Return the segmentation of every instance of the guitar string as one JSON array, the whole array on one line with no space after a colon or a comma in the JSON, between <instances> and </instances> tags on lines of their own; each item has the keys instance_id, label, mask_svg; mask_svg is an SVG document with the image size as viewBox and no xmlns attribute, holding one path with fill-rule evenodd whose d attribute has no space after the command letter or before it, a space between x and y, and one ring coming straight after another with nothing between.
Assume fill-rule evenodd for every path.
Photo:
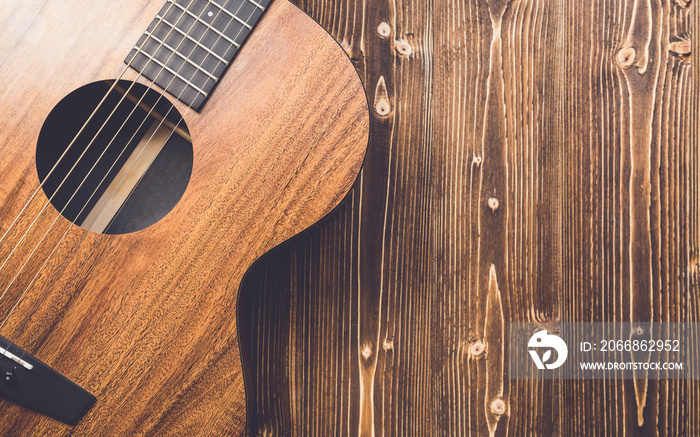
<instances>
[{"instance_id":1,"label":"guitar string","mask_svg":"<svg viewBox=\"0 0 700 437\"><path fill-rule=\"evenodd\" d=\"M44 292L35 305L34 308L26 318L22 325L23 326L25 325L27 320L34 314L39 303L42 301L48 290L48 288L46 288ZM109 228L112 224L114 220L118 215L121 211L126 203L133 193L133 189L126 200L119 209L115 215L112 220L108 225L107 228ZM72 259L72 255L77 249L77 248L83 240L88 231L86 231L83 235L83 236L78 242L74 248L72 253L70 257L64 262L64 266L68 263L71 257ZM139 155L134 161L130 167L122 178L122 180L119 185L120 186L122 185L121 184L124 180L133 167L134 163L138 161L140 154ZM177 123L174 128L170 133L166 141L167 142L175 131L179 125L183 120L182 116L179 121ZM156 131L160 128L170 112L173 108L173 106L171 106L163 119L156 130ZM100 238L93 248L91 253L92 253L102 240L102 239L105 234L101 234ZM70 226L69 224L69 229L66 230L66 232L58 244L60 244L63 239L65 237L72 226L72 222ZM252 18L254 11L252 11L245 23L249 25L249 21L251 17ZM237 16L240 9L244 3L243 1L239 6L239 7L236 12L236 16ZM233 17L226 26L224 30L224 32L233 21ZM243 28L241 28L238 32L234 39L238 37L243 30ZM52 309L49 314L51 314L57 303L58 302L54 302ZM146 116L146 119L148 119L150 112L154 109L152 108ZM98 185L98 190L104 180L104 177L103 179ZM155 130L153 135L152 134L150 139L148 141L149 143L155 134ZM219 36L215 42L215 45L217 41L218 42L221 37ZM39 329L35 335L35 339L40 331ZM222 61L217 61L217 67L221 62ZM192 78L196 74L196 70L194 73L193 71ZM208 54L206 54L204 60L206 60L208 56ZM217 14L217 18L221 12L220 10ZM229 47L224 55L225 56L229 49L231 48ZM22 357L26 353L26 349L24 353L23 351ZM185 90L182 91L179 96L178 94L178 100L183 91ZM191 104L187 109L188 111L191 107ZM140 178L136 185L142 180ZM228 0L227 1L224 5L228 5ZM172 83L172 79L171 82L168 84L168 88L171 83ZM43 327L45 323L45 320L42 324ZM100 212L101 213L104 209L104 205L103 208ZM193 50L194 52L194 47L190 53L191 54ZM71 282L71 285L75 278L75 277L74 278ZM3 323L4 326L4 324L7 320L6 319ZM111 198L110 196L110 199L106 202L108 203ZM31 287L32 284L31 284L27 287ZM49 255L50 258L53 253ZM10 342L12 343L13 337ZM208 25L209 29L211 29L210 25L209 27ZM47 258L47 260L44 264L49 260ZM118 188L117 186L117 192L118 190L119 186ZM88 204L89 202L91 200L88 200ZM98 214L96 217L100 216ZM140 152L143 153L143 150ZM95 194L93 191L93 195ZM94 221L93 219L93 223L94 225ZM85 208L85 206L82 207ZM34 341L31 342L34 343ZM213 19L212 22L213 24ZM189 54L188 57L189 59ZM179 74L179 69L178 72ZM167 86L166 89L167 91ZM26 294L26 289L25 292Z\"/></svg>"},{"instance_id":2,"label":"guitar string","mask_svg":"<svg viewBox=\"0 0 700 437\"><path fill-rule=\"evenodd\" d=\"M23 332L30 318L35 314L38 309L39 305L43 300L46 295L46 291L51 289L58 280L61 273L68 264L84 239L88 234L86 231L82 236L62 265L53 275L51 280L44 289L44 291L34 305L29 313L24 319L13 336L9 339L9 343L13 344L15 338ZM64 289L70 289L82 270L90 259L106 234L100 234L100 236L83 263ZM57 305L55 301L48 314L43 319L41 324L30 343L33 347L39 334L43 329L47 321L51 316ZM20 361L24 357L25 349L20 357Z\"/></svg>"},{"instance_id":3,"label":"guitar string","mask_svg":"<svg viewBox=\"0 0 700 437\"><path fill-rule=\"evenodd\" d=\"M38 304L42 301L50 287L51 286L47 287L42 295L37 301L33 309L23 322L20 328L19 332L20 334L23 329L23 328L28 320L36 311L38 307ZM89 231L85 231L83 235L78 242L74 247L70 255L61 268L61 270L65 267L75 253L87 234L88 232ZM115 219L119 214L124 207L128 200L134 192L135 188L129 193L129 194L118 210L116 214L115 214L105 230L106 230L110 227L111 227ZM139 155L134 161L123 177L118 186L108 200L107 203L109 203L109 201L114 194L119 188L133 167L136 161L137 162L138 161L140 157L143 152L143 148L142 150L139 154ZM162 126L164 122L167 118L170 112L175 107L171 105L168 111L161 121L156 129L149 139L148 142L150 142L155 135L155 132ZM180 119L174 127L173 129L168 136L168 137L165 142L169 141L170 138L177 129L179 125L183 120L185 116L181 116ZM105 234L103 233L99 239L95 244L91 252L91 255L88 256L88 260L91 257L94 252L96 248L100 243ZM90 201L103 182L104 182L105 178L103 178L98 185L97 188L90 197L87 202L83 207L83 210L85 207ZM55 251L54 249L40 269L40 271L36 274L34 279L37 277L43 267L48 261L48 259L52 256ZM252 17L255 11L254 9L249 16L245 21L246 25L249 24L249 21ZM69 228L61 239L58 244L60 245L60 244L67 234L67 233L72 227L72 222L69 226ZM93 226L92 225L97 218L104 209L105 208L107 204L104 205L102 209L95 217L95 219L93 219L93 223L89 226ZM241 27L238 32L237 34L234 38L234 40L239 37L244 28L245 27ZM231 18L226 26L224 30L224 33L229 26L234 20L235 19ZM238 17L238 13L245 2L241 2L241 3L235 13ZM32 341L32 349L33 347L36 339L40 330L38 330L37 333ZM54 309L58 302L54 302L54 304L49 314L53 313ZM146 116L146 120L149 118L150 114L153 110L154 109L153 107ZM212 20L212 24L217 17L218 17L221 12L221 10L218 11L216 17ZM9 319L9 314L5 321L0 326L1 329L7 321L8 317ZM172 78L170 82L166 87L165 89L167 92L167 89L173 81ZM192 105L189 105L184 112L186 113L189 109L190 110ZM221 39L221 36L218 36L216 41L215 44ZM136 184L136 186L140 183L143 177L143 175ZM72 284L77 276L77 273L72 280L70 284ZM196 71L194 71L190 79L192 79L196 73ZM184 88L178 96L178 100L180 96L185 90ZM188 56L188 60L189 59L189 55L191 55L194 50L194 48L193 48ZM26 293L27 289L25 291L20 299L21 300ZM28 288L32 286L34 281L34 280L33 280L28 287ZM207 53L204 58L205 61L209 55ZM228 0L225 2L224 7L228 5ZM229 47L224 55L225 56L228 51L232 47ZM220 62L222 61L217 61L217 66L222 63ZM44 326L46 319L45 317L43 324L42 322L42 326ZM211 25L209 25L207 30L211 29ZM58 273L59 275L61 271L57 272L56 279L57 277ZM111 172L111 167L110 169L107 173ZM77 214L79 215L83 212L81 208L81 213ZM14 338L10 340L10 344L11 343ZM27 351L23 352L22 356L25 356L23 355ZM112 164L112 168L116 163L115 161L115 164ZM14 306L16 307L19 302ZM122 153L124 152L122 149ZM179 74L179 69L178 72ZM82 266L81 269L82 271ZM14 307L13 310L14 312Z\"/></svg>"},{"instance_id":4,"label":"guitar string","mask_svg":"<svg viewBox=\"0 0 700 437\"><path fill-rule=\"evenodd\" d=\"M110 119L127 96L129 92L136 82L134 81L115 107L83 152L78 158L75 163L51 197L46 202L40 211L14 247L0 267L1 272L7 263L17 249L21 244L48 206L53 198L60 189L87 151ZM21 216L24 211L31 203L34 198L46 181L57 167L60 162L96 113L102 103L106 100L108 95L114 88L136 57L135 55L120 76L115 82L100 103L71 142L52 169L50 173L46 176L12 224L3 237L8 234L10 230ZM150 37L144 41L139 50L140 51L143 47ZM165 19L161 17L161 21L154 27L154 31L161 22ZM0 301L7 291L6 289L0 297ZM141 77L142 73L140 71L136 79ZM173 29L171 29L165 37L169 36ZM184 11L178 21L184 16ZM150 58L145 67L150 63ZM191 0L189 6L195 0ZM173 4L167 10L169 11ZM152 89L150 85L148 90ZM167 15L167 11L163 16ZM0 238L0 243L3 241ZM158 49L163 45L161 44Z\"/></svg>"},{"instance_id":5,"label":"guitar string","mask_svg":"<svg viewBox=\"0 0 700 437\"><path fill-rule=\"evenodd\" d=\"M46 181L57 167L74 143L103 104L118 82L129 69L135 57L124 67L124 68L114 83L80 129L66 149L51 169L47 175L40 183L35 191L0 239L0 244L1 244L22 215L46 182ZM164 18L174 5L172 3L159 22L154 27L154 31L163 22ZM139 49L140 51L151 37L149 35L144 41ZM0 267L0 271L4 267L5 263ZM136 79L140 78L141 74L140 72Z\"/></svg>"},{"instance_id":6,"label":"guitar string","mask_svg":"<svg viewBox=\"0 0 700 437\"><path fill-rule=\"evenodd\" d=\"M41 210L12 250L3 263L0 267L0 273L14 253L24 240L48 206L53 198L58 192L73 171L77 166L80 161L90 147L95 141L98 136L124 100L128 96L131 89L135 84L136 82L134 81L117 104L114 109L109 115L98 131L92 139L86 148L80 156L73 165L49 199L46 202ZM70 200L75 196L94 169L98 162L99 162L121 131L121 130L130 118L135 112L141 103L147 92L151 90L154 83L153 81L138 101L135 106L124 121L115 135L110 141L103 151L97 159L95 163L74 193ZM0 301L2 300L17 277L21 272L29 261L33 255L50 231L51 228L49 228L39 242L20 269L15 275L0 296ZM178 45L175 50L166 61L165 66L170 61L179 47L184 42L184 38ZM155 54L162 46L162 45L173 30L175 28L171 28L171 29L156 50ZM159 72L154 79L155 81L166 68L162 68ZM195 20L187 31L189 33L196 23ZM68 204L68 202L60 212L63 213L66 208ZM177 20L176 25L185 14L183 11L183 15ZM211 1L207 0L207 6L211 5ZM167 86L170 86L173 80L171 79ZM150 62L150 58L144 67L145 68ZM48 175L41 184L43 185L48 177ZM110 89L110 91L115 87L114 83ZM58 217L57 217L52 224L52 228ZM188 6L191 5L194 0L191 0ZM71 144L73 144L77 138L76 136ZM160 101L160 96L156 104L157 105ZM137 79L143 74L139 73ZM128 144L133 140L133 135ZM130 63L136 58L136 54ZM141 45L142 49L145 43ZM201 12L200 15L198 18L201 18ZM193 52L191 50L190 54ZM181 65L180 69L183 67ZM139 125L139 130L141 127ZM37 190L41 188L40 186ZM0 324L0 328L2 327Z\"/></svg>"},{"instance_id":7,"label":"guitar string","mask_svg":"<svg viewBox=\"0 0 700 437\"><path fill-rule=\"evenodd\" d=\"M133 139L138 131L140 130L143 125L148 119L151 113L155 108L162 98L162 94L161 94L155 104L148 113L144 119L139 127L131 138L127 143L124 149L123 149L110 169L100 182L97 189L95 190L81 210L78 215L79 216L95 194L107 176L119 159ZM5 289L3 293L0 296L0 300L3 298L15 280L22 271L28 263L38 248L44 240L58 220L61 215L59 213L56 217L49 228L43 236L32 252L27 259L15 276ZM121 130L126 123L126 120L119 129L108 145L100 156L95 163L88 174L83 180L78 188L71 197L68 202L60 212L62 214L68 205L72 200L77 193L77 190L81 189L82 185L95 167L106 151L110 146L114 140L119 134ZM38 272L20 297L20 301L22 300L27 291L31 286L38 275L48 260L58 247L63 240L67 235L70 230L71 226L70 226L63 235L52 252L49 255L49 257L40 268ZM0 329L2 329L7 321L7 320L14 310L19 302L19 300L11 310L10 313L0 325ZM184 66L184 62L176 73L167 85L166 90L172 84L176 76L179 72ZM210 1L207 1L207 5L205 7L200 13L199 18L201 18L202 14L206 11L207 7L212 5ZM129 115L128 114L127 120L132 116L135 110L138 106L142 100L139 101ZM195 21L186 32L189 33L197 22ZM195 45L187 56L188 59L194 51ZM165 64L166 66L174 54L174 51L168 59ZM153 134L149 139L147 144L149 143L155 134L155 130ZM170 109L163 120L167 119L167 115L170 113ZM179 98L181 94L186 90L184 88L178 97ZM182 43L182 40L176 49L178 49ZM231 23L233 19L231 19L226 27ZM217 18L218 16L221 11L217 12ZM211 26L208 26L208 29L211 29ZM227 0L225 4L228 4L228 0ZM203 33L202 37L205 35ZM164 70L162 68L161 72ZM192 77L194 77L195 72ZM221 62L217 62L217 64L219 63ZM141 151L145 150L145 148ZM239 33L240 36L240 30ZM217 40L218 43L218 37ZM143 100L143 95L142 98ZM93 140L94 142L94 137ZM139 156L140 158L140 153ZM137 159L138 161L138 156ZM65 177L64 180L65 182Z\"/></svg>"}]
</instances>

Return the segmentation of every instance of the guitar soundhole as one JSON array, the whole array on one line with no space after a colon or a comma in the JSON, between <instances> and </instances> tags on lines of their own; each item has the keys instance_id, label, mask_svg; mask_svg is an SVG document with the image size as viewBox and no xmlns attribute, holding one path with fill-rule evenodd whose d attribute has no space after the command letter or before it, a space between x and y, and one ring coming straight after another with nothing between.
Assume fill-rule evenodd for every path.
<instances>
[{"instance_id":1,"label":"guitar soundhole","mask_svg":"<svg viewBox=\"0 0 700 437\"><path fill-rule=\"evenodd\" d=\"M189 132L178 110L161 94L140 84L128 81L102 81L83 86L70 94L57 104L44 123L38 140L36 158L37 171L44 192L54 207L67 219L87 230L109 234L124 234L144 229L166 216L176 205L186 190L191 174L193 162L193 151Z\"/></svg>"}]
</instances>

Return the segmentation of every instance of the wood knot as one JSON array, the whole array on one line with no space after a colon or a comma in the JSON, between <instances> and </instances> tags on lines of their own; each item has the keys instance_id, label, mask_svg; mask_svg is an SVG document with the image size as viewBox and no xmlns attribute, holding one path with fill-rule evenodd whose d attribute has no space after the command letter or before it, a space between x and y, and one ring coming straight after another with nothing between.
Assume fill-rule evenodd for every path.
<instances>
[{"instance_id":1,"label":"wood knot","mask_svg":"<svg viewBox=\"0 0 700 437\"><path fill-rule=\"evenodd\" d=\"M402 39L403 40L399 40L395 41L395 46L398 53L404 56L410 56L413 52L412 48L411 47L408 43L408 42Z\"/></svg>"},{"instance_id":2,"label":"wood knot","mask_svg":"<svg viewBox=\"0 0 700 437\"><path fill-rule=\"evenodd\" d=\"M497 398L491 402L490 407L491 411L494 415L501 416L506 413L506 403L502 400L504 399Z\"/></svg>"},{"instance_id":3,"label":"wood knot","mask_svg":"<svg viewBox=\"0 0 700 437\"><path fill-rule=\"evenodd\" d=\"M561 325L559 320L545 319L547 320L535 320L534 323L536 328L531 332L534 333L540 330L547 330L550 334L554 334L559 335L561 332Z\"/></svg>"},{"instance_id":4,"label":"wood knot","mask_svg":"<svg viewBox=\"0 0 700 437\"><path fill-rule=\"evenodd\" d=\"M380 77L375 90L374 103L375 101L374 108L376 113L381 117L386 117L390 114L391 110L391 106L388 94L386 83L384 76L380 76Z\"/></svg>"},{"instance_id":5,"label":"wood knot","mask_svg":"<svg viewBox=\"0 0 700 437\"><path fill-rule=\"evenodd\" d=\"M640 336L644 334L644 330L641 326L637 326L635 330L636 335Z\"/></svg>"},{"instance_id":6,"label":"wood knot","mask_svg":"<svg viewBox=\"0 0 700 437\"><path fill-rule=\"evenodd\" d=\"M696 261L695 261L690 264L689 269L689 273L690 277L693 282L694 283L698 282L698 278L700 277L700 262Z\"/></svg>"},{"instance_id":7,"label":"wood knot","mask_svg":"<svg viewBox=\"0 0 700 437\"><path fill-rule=\"evenodd\" d=\"M489 208L494 212L499 208L499 202L497 198L489 198L487 202Z\"/></svg>"},{"instance_id":8,"label":"wood knot","mask_svg":"<svg viewBox=\"0 0 700 437\"><path fill-rule=\"evenodd\" d=\"M680 57L686 61L691 53L691 41L688 39L679 39L681 40L674 41L669 44L669 51L673 54Z\"/></svg>"},{"instance_id":9,"label":"wood knot","mask_svg":"<svg viewBox=\"0 0 700 437\"><path fill-rule=\"evenodd\" d=\"M340 44L343 49L349 58L350 56L351 60L353 56L353 48L350 42L344 39Z\"/></svg>"},{"instance_id":10,"label":"wood knot","mask_svg":"<svg viewBox=\"0 0 700 437\"><path fill-rule=\"evenodd\" d=\"M385 99L379 99L375 104L375 110L379 116L384 117L385 117L389 114L391 110L391 106L389 102Z\"/></svg>"},{"instance_id":11,"label":"wood knot","mask_svg":"<svg viewBox=\"0 0 700 437\"><path fill-rule=\"evenodd\" d=\"M690 7L691 0L675 0L676 5L682 8L686 9Z\"/></svg>"},{"instance_id":12,"label":"wood knot","mask_svg":"<svg viewBox=\"0 0 700 437\"><path fill-rule=\"evenodd\" d=\"M482 157L479 155L475 155L473 158L473 159L472 163L477 166L477 167L481 165L482 161Z\"/></svg>"},{"instance_id":13,"label":"wood knot","mask_svg":"<svg viewBox=\"0 0 700 437\"><path fill-rule=\"evenodd\" d=\"M392 350L393 350L393 340L391 339L385 339L383 343L383 347L385 351Z\"/></svg>"},{"instance_id":14,"label":"wood knot","mask_svg":"<svg viewBox=\"0 0 700 437\"><path fill-rule=\"evenodd\" d=\"M617 60L620 66L624 68L628 68L634 65L635 60L636 56L636 50L632 47L625 47L620 50L617 55Z\"/></svg>"},{"instance_id":15,"label":"wood knot","mask_svg":"<svg viewBox=\"0 0 700 437\"><path fill-rule=\"evenodd\" d=\"M362 349L361 353L364 358L365 359L369 359L372 354L372 350L370 345L368 344L370 343L364 343Z\"/></svg>"},{"instance_id":16,"label":"wood knot","mask_svg":"<svg viewBox=\"0 0 700 437\"><path fill-rule=\"evenodd\" d=\"M472 345L470 349L470 352L472 356L476 358L483 354L483 353L485 349L485 345L480 341L478 341Z\"/></svg>"},{"instance_id":17,"label":"wood knot","mask_svg":"<svg viewBox=\"0 0 700 437\"><path fill-rule=\"evenodd\" d=\"M378 26L377 31L380 36L384 38L390 36L391 32L391 28L389 24L385 22L383 22Z\"/></svg>"}]
</instances>

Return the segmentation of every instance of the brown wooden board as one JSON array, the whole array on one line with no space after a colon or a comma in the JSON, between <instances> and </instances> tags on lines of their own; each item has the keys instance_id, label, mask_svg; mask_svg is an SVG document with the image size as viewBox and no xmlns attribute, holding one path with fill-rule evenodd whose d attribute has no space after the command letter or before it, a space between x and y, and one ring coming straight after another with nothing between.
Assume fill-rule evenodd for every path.
<instances>
[{"instance_id":1,"label":"brown wooden board","mask_svg":"<svg viewBox=\"0 0 700 437\"><path fill-rule=\"evenodd\" d=\"M507 376L504 325L511 321L533 321L552 330L563 321L698 321L699 216L700 162L697 80L690 66L699 44L691 39L691 29L700 25L695 2L680 0L520 0L397 0L296 0L296 4L316 18L350 53L363 77L373 111L370 147L362 174L344 203L321 225L263 258L249 273L241 291L241 339L249 384L248 425L253 435L317 436L650 435L700 435L700 386L697 381L510 381Z\"/></svg>"}]
</instances>

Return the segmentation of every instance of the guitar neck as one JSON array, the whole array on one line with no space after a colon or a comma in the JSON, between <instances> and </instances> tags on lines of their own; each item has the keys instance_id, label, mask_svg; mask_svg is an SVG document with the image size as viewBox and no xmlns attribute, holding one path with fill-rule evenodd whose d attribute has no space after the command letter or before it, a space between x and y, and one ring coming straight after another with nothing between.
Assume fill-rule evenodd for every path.
<instances>
[{"instance_id":1,"label":"guitar neck","mask_svg":"<svg viewBox=\"0 0 700 437\"><path fill-rule=\"evenodd\" d=\"M199 111L220 78L272 0L167 0L165 4L131 51L125 60L128 65L195 110Z\"/></svg>"}]
</instances>

